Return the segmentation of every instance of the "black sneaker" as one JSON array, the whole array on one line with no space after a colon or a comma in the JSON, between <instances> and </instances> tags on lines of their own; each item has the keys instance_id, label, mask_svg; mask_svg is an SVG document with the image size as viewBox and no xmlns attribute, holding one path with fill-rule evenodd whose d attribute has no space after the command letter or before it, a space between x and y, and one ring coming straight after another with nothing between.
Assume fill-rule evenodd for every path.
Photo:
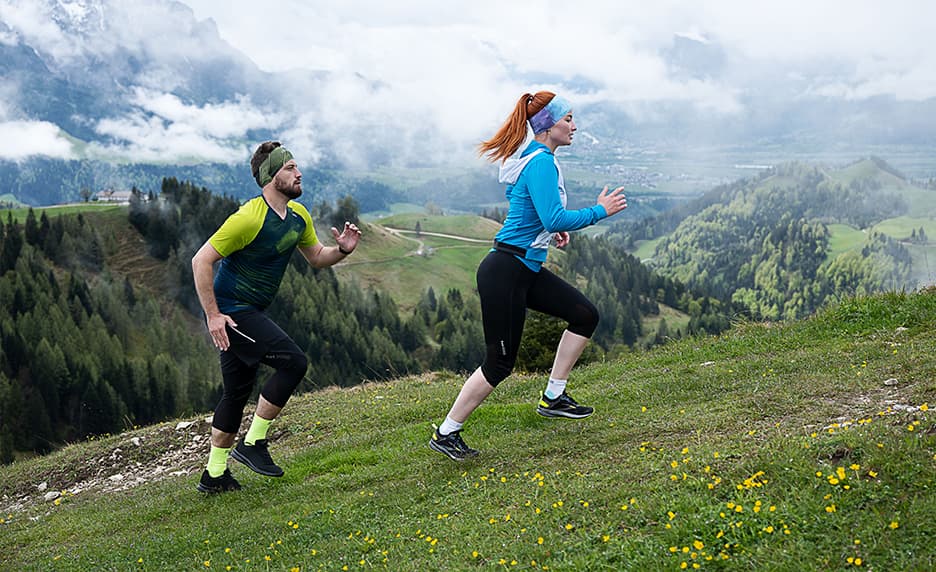
<instances>
[{"instance_id":1,"label":"black sneaker","mask_svg":"<svg viewBox=\"0 0 936 572\"><path fill-rule=\"evenodd\" d=\"M211 477L206 468L202 473L201 478L197 486L198 491L211 494L223 492L241 490L241 485L232 475L229 469L225 469L224 473L218 477Z\"/></svg>"},{"instance_id":2,"label":"black sneaker","mask_svg":"<svg viewBox=\"0 0 936 572\"><path fill-rule=\"evenodd\" d=\"M242 438L237 446L231 450L230 456L236 460L242 463L255 472L265 476L276 477L281 477L284 473L283 469L276 465L272 459L268 451L268 441L265 439L258 439L253 446L247 445Z\"/></svg>"},{"instance_id":3,"label":"black sneaker","mask_svg":"<svg viewBox=\"0 0 936 572\"><path fill-rule=\"evenodd\" d=\"M456 431L444 436L440 434L436 428L429 443L430 448L446 455L451 459L457 461L461 461L478 455L479 451L471 448L464 442L460 435L460 431Z\"/></svg>"},{"instance_id":4,"label":"black sneaker","mask_svg":"<svg viewBox=\"0 0 936 572\"><path fill-rule=\"evenodd\" d=\"M581 406L574 399L564 391L560 396L553 400L549 399L544 393L537 407L537 413L546 417L563 417L575 419L580 419L590 416L594 411L593 407Z\"/></svg>"}]
</instances>

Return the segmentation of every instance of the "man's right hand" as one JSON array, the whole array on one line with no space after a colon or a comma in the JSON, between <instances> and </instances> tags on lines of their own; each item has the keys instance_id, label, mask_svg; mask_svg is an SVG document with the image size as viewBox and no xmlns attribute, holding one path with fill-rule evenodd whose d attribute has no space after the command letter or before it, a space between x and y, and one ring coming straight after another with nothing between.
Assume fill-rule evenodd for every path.
<instances>
[{"instance_id":1,"label":"man's right hand","mask_svg":"<svg viewBox=\"0 0 936 572\"><path fill-rule=\"evenodd\" d=\"M226 351L230 345L229 338L226 329L226 325L237 326L236 322L229 316L221 313L207 315L206 321L210 335L215 346L222 351Z\"/></svg>"}]
</instances>

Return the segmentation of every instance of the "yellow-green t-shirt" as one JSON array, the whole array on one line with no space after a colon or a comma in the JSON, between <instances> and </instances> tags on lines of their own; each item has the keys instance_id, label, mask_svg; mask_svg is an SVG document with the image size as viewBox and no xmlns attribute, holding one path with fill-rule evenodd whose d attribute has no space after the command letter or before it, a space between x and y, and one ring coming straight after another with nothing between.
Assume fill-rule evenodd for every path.
<instances>
[{"instance_id":1,"label":"yellow-green t-shirt","mask_svg":"<svg viewBox=\"0 0 936 572\"><path fill-rule=\"evenodd\" d=\"M251 308L263 310L270 304L278 289L295 247L314 246L318 241L310 215L304 206L294 201L288 202L285 219L281 219L261 195L244 203L239 210L230 216L209 239L209 243L224 257L214 281L214 291L220 311L225 314Z\"/></svg>"}]
</instances>

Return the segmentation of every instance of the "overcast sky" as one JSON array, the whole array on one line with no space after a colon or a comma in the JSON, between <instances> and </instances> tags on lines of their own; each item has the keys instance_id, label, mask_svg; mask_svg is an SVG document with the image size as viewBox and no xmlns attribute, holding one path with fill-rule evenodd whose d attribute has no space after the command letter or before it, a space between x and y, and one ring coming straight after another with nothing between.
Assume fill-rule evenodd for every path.
<instances>
[{"instance_id":1,"label":"overcast sky","mask_svg":"<svg viewBox=\"0 0 936 572\"><path fill-rule=\"evenodd\" d=\"M199 19L213 18L223 39L244 52L266 71L283 71L302 68L358 73L386 84L382 102L366 102L351 86L336 84L322 116L337 118L375 108L408 124L428 122L443 132L460 134L474 142L491 134L522 92L543 88L563 91L579 106L596 101L616 102L637 117L656 102L685 101L707 114L743 114L742 96L773 70L807 80L806 94L859 99L883 94L914 101L936 97L936 2L929 0L884 0L684 1L591 0L522 2L499 0L446 1L432 0L364 1L280 0L273 14L252 0L184 0ZM716 45L724 57L721 77L695 78L678 75L661 57L677 33ZM517 75L543 74L535 86Z\"/></svg>"},{"instance_id":2,"label":"overcast sky","mask_svg":"<svg viewBox=\"0 0 936 572\"><path fill-rule=\"evenodd\" d=\"M117 142L100 153L140 160L170 159L174 156L216 161L239 161L250 151L243 141L248 130L264 124L278 130L310 162L320 156L323 146L350 158L369 136L397 142L400 152L445 154L464 151L496 130L522 92L546 89L562 92L579 112L598 102L615 105L637 123L660 113L660 104L679 102L707 117L743 117L755 92L791 98L816 96L857 100L884 95L908 102L936 98L936 2L929 0L878 0L688 1L588 0L564 1L460 0L279 0L273 4L249 0L179 0L191 8L198 23L215 22L222 39L254 61L262 70L286 73L300 69L329 71L325 81L295 84L296 110L287 116L248 98L198 105L184 102L171 93L174 77L156 74L132 86L134 114L98 120L96 132ZM207 47L185 40L191 17L172 10L169 0L57 0L59 8L73 14L93 14L95 5L113 19L107 33L92 37L64 37L48 14L52 0L0 0L0 17L15 32L0 30L0 42L13 44L23 37L58 59L89 49L106 56L116 44L146 47L141 53L184 54ZM52 156L71 157L76 150L53 124L24 117L18 112L15 80L0 81L0 157L19 159L38 152ZM710 45L706 70L679 70L665 57L678 34ZM35 144L9 143L23 136ZM798 90L776 95L787 84Z\"/></svg>"}]
</instances>

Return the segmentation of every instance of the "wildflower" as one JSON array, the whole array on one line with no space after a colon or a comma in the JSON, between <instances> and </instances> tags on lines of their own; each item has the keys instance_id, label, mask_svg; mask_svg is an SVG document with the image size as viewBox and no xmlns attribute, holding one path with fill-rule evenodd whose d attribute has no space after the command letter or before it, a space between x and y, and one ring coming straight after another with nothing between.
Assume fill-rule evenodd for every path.
<instances>
[{"instance_id":1,"label":"wildflower","mask_svg":"<svg viewBox=\"0 0 936 572\"><path fill-rule=\"evenodd\" d=\"M889 528L893 530L898 528L899 527L899 523L897 521L893 521L889 524Z\"/></svg>"},{"instance_id":2,"label":"wildflower","mask_svg":"<svg viewBox=\"0 0 936 572\"><path fill-rule=\"evenodd\" d=\"M544 542L544 538L542 537L538 537L537 539L537 543L538 545L542 545Z\"/></svg>"},{"instance_id":3,"label":"wildflower","mask_svg":"<svg viewBox=\"0 0 936 572\"><path fill-rule=\"evenodd\" d=\"M565 529L571 531L574 527L571 523L567 523L565 526Z\"/></svg>"},{"instance_id":4,"label":"wildflower","mask_svg":"<svg viewBox=\"0 0 936 572\"><path fill-rule=\"evenodd\" d=\"M702 550L703 547L704 549L704 544L699 540L695 540L693 544L693 547L697 550Z\"/></svg>"},{"instance_id":5,"label":"wildflower","mask_svg":"<svg viewBox=\"0 0 936 572\"><path fill-rule=\"evenodd\" d=\"M479 554L476 550L472 552L472 557L474 558L478 558Z\"/></svg>"}]
</instances>

